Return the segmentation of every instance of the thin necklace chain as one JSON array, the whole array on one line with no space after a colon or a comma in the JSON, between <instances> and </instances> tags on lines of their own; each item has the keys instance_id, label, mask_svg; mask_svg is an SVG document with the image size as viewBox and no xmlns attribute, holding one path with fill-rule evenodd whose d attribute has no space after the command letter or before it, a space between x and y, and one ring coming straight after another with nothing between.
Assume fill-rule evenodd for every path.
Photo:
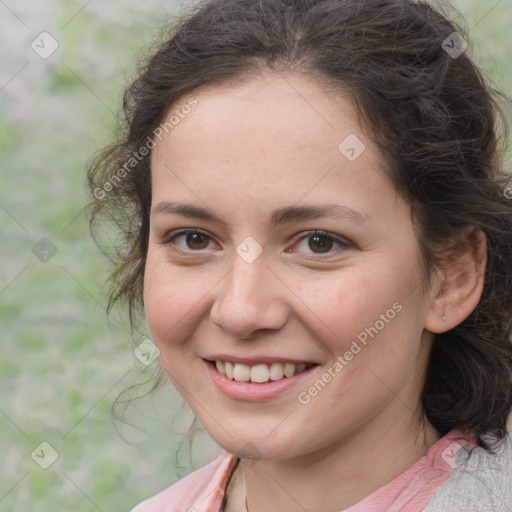
<instances>
[{"instance_id":1,"label":"thin necklace chain","mask_svg":"<svg viewBox=\"0 0 512 512\"><path fill-rule=\"evenodd\" d=\"M249 512L248 507L247 500L247 496L245 478L245 474L243 460L241 460L242 469L243 481L243 487L245 500L245 504L246 512Z\"/></svg>"}]
</instances>

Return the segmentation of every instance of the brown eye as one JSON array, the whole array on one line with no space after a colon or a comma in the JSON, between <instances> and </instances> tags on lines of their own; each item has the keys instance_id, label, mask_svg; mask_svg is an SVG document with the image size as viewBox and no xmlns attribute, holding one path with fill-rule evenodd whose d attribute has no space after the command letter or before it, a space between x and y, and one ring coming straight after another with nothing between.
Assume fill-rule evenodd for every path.
<instances>
[{"instance_id":1,"label":"brown eye","mask_svg":"<svg viewBox=\"0 0 512 512\"><path fill-rule=\"evenodd\" d=\"M185 243L187 246L189 248L197 250L204 249L208 244L207 237L200 233L195 233L191 232L185 234ZM205 243L206 240L206 245Z\"/></svg>"},{"instance_id":2,"label":"brown eye","mask_svg":"<svg viewBox=\"0 0 512 512\"><path fill-rule=\"evenodd\" d=\"M189 230L182 230L165 238L161 243L165 245L174 245L179 251L188 252L199 252L207 248L211 238L205 233L198 230L191 229ZM175 243L177 239L182 239L183 241L179 243Z\"/></svg>"},{"instance_id":3,"label":"brown eye","mask_svg":"<svg viewBox=\"0 0 512 512\"><path fill-rule=\"evenodd\" d=\"M317 230L304 235L294 247L294 251L304 252L310 256L325 254L329 255L331 254L335 254L341 250L353 248L350 242L327 232ZM307 244L303 243L307 240Z\"/></svg>"},{"instance_id":4,"label":"brown eye","mask_svg":"<svg viewBox=\"0 0 512 512\"><path fill-rule=\"evenodd\" d=\"M308 237L309 241L307 246L312 249L314 253L317 252L324 253L329 252L333 245L333 240L324 236L315 235ZM315 247L319 249L318 251L315 251Z\"/></svg>"}]
</instances>

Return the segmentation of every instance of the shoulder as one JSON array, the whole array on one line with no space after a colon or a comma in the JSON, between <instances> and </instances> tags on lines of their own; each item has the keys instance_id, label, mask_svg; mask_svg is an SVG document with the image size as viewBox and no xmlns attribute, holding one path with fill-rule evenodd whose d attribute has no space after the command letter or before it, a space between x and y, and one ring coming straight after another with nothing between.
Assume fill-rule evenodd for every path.
<instances>
[{"instance_id":1,"label":"shoulder","mask_svg":"<svg viewBox=\"0 0 512 512\"><path fill-rule=\"evenodd\" d=\"M225 452L208 464L196 470L179 480L169 487L134 507L130 512L200 512L214 510L214 506L221 502L230 476L238 461L233 455Z\"/></svg>"},{"instance_id":2,"label":"shoulder","mask_svg":"<svg viewBox=\"0 0 512 512\"><path fill-rule=\"evenodd\" d=\"M452 474L446 482L440 487L423 512L444 512L448 510L455 512L480 512L484 510L491 510L495 512L510 512L512 501L512 440L510 434L496 449L495 455L477 446L470 450L462 448L456 458L456 466Z\"/></svg>"}]
</instances>

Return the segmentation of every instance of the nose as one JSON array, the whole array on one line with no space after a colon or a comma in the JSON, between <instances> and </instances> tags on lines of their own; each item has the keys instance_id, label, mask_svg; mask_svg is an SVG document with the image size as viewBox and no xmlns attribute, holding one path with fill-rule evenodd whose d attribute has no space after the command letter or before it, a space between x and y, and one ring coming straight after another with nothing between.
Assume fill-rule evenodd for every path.
<instances>
[{"instance_id":1,"label":"nose","mask_svg":"<svg viewBox=\"0 0 512 512\"><path fill-rule=\"evenodd\" d=\"M225 331L232 337L238 339L253 339L261 334L262 330L276 330L282 327L287 321L289 310L285 301L285 286L268 266L264 258L260 257L249 264L236 254L232 268L215 288L216 294L214 302L211 309L210 316L213 323Z\"/></svg>"}]
</instances>

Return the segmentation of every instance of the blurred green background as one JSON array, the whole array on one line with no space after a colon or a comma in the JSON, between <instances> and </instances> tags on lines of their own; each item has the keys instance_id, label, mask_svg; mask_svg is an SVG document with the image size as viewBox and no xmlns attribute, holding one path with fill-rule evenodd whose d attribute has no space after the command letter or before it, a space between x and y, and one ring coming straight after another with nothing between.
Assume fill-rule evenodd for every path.
<instances>
[{"instance_id":1,"label":"blurred green background","mask_svg":"<svg viewBox=\"0 0 512 512\"><path fill-rule=\"evenodd\" d=\"M134 355L133 345L146 337L141 332L132 340L123 311L116 311L107 326L103 285L110 267L89 236L87 221L80 209L88 202L84 170L93 153L111 140L123 88L136 70L136 63L172 14L190 6L190 2L134 1L9 0L0 2L0 224L1 228L0 317L1 346L0 359L0 512L84 511L122 512L175 481L178 477L214 458L221 450L200 431L190 448L185 435L193 417L169 384L147 397L127 407L124 422L111 416L112 401L125 389L152 376L158 362L148 366ZM471 37L470 48L494 86L512 95L512 0L460 0L454 3L463 15ZM60 45L50 56L44 54L52 50L53 39Z\"/></svg>"}]
</instances>

